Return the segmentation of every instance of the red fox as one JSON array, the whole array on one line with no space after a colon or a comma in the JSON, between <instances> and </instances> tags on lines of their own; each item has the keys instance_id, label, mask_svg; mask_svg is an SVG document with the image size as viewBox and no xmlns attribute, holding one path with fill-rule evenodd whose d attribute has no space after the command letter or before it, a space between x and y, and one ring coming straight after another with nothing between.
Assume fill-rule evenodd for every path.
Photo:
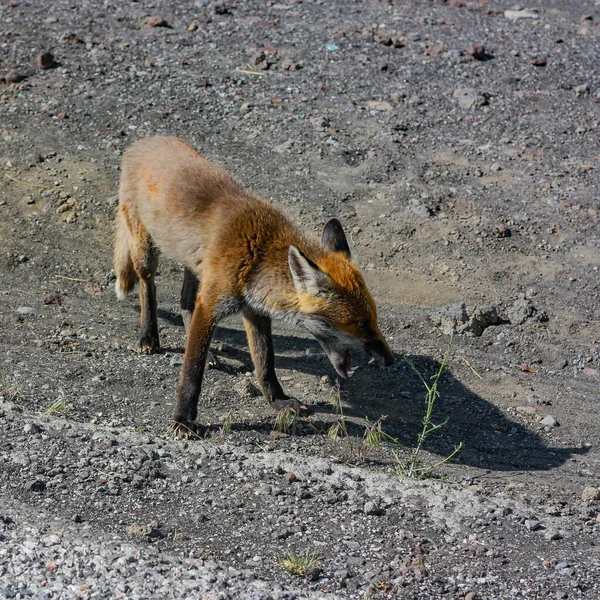
<instances>
[{"instance_id":1,"label":"red fox","mask_svg":"<svg viewBox=\"0 0 600 600\"><path fill-rule=\"evenodd\" d=\"M346 237L339 221L331 218L324 227L320 244L304 237L284 214L270 203L246 191L227 173L200 156L179 138L158 136L136 142L124 155L120 183L114 254L117 296L121 299L140 281L141 329L139 352L152 353L159 350L155 275L160 251L185 265L181 304L187 339L172 428L175 435L187 436L196 430L197 408L210 341L219 320L241 310L258 382L265 398L276 411L288 408L298 412L307 409L303 404L285 394L276 376L270 319L278 318L304 327L318 340L336 371L344 379L353 374L350 350L362 346L382 367L393 364L394 358L378 327L375 306L356 263L352 261Z\"/></svg>"}]
</instances>

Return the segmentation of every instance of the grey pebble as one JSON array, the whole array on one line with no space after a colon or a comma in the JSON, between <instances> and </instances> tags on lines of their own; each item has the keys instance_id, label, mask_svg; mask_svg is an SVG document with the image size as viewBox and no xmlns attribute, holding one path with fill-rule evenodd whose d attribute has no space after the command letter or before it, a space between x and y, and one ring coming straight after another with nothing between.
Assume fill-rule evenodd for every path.
<instances>
[{"instance_id":1,"label":"grey pebble","mask_svg":"<svg viewBox=\"0 0 600 600\"><path fill-rule=\"evenodd\" d=\"M540 421L540 425L547 427L555 427L560 426L558 422L553 416L549 415L545 417Z\"/></svg>"},{"instance_id":2,"label":"grey pebble","mask_svg":"<svg viewBox=\"0 0 600 600\"><path fill-rule=\"evenodd\" d=\"M385 511L376 503L372 501L367 501L364 506L364 513L367 515L373 515L378 516L383 515Z\"/></svg>"},{"instance_id":3,"label":"grey pebble","mask_svg":"<svg viewBox=\"0 0 600 600\"><path fill-rule=\"evenodd\" d=\"M527 519L525 522L525 527L530 531L536 531L540 529L541 527L541 523L537 520L531 519Z\"/></svg>"},{"instance_id":4,"label":"grey pebble","mask_svg":"<svg viewBox=\"0 0 600 600\"><path fill-rule=\"evenodd\" d=\"M170 366L174 367L177 366L181 366L183 363L183 356L179 354L176 354L171 357L169 362Z\"/></svg>"},{"instance_id":5,"label":"grey pebble","mask_svg":"<svg viewBox=\"0 0 600 600\"><path fill-rule=\"evenodd\" d=\"M39 434L41 430L39 426L33 423L28 423L23 427L23 431L25 434L34 435Z\"/></svg>"}]
</instances>

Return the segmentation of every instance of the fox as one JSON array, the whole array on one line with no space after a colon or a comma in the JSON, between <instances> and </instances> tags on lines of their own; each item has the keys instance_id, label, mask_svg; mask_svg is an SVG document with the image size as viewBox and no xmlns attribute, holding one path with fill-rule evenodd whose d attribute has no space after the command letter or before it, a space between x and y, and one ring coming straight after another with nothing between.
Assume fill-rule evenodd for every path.
<instances>
[{"instance_id":1,"label":"fox","mask_svg":"<svg viewBox=\"0 0 600 600\"><path fill-rule=\"evenodd\" d=\"M114 264L116 296L123 300L139 281L140 317L139 352L148 354L160 351L155 278L160 252L169 256L184 266L181 294L181 311L187 337L173 417L170 427L176 437L188 437L202 429L196 422L203 377L211 340L219 320L241 311L257 381L263 396L276 412L286 409L299 413L309 410L302 402L286 395L276 375L271 319L278 319L305 328L318 341L338 375L346 380L354 373L351 352L362 347L381 367L394 364L394 356L378 325L376 307L357 264L352 258L349 245L341 223L333 217L326 223L319 243L306 236L272 203L247 191L227 172L201 156L183 140L173 137L154 136L135 142L123 155L115 229Z\"/></svg>"}]
</instances>

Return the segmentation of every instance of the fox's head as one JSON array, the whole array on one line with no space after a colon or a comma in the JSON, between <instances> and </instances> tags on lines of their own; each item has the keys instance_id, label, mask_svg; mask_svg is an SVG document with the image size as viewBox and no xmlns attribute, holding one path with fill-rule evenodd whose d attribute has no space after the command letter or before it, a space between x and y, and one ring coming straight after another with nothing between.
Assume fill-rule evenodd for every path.
<instances>
[{"instance_id":1,"label":"fox's head","mask_svg":"<svg viewBox=\"0 0 600 600\"><path fill-rule=\"evenodd\" d=\"M314 262L293 245L289 249L289 265L297 292L302 322L320 343L338 374L345 379L354 373L350 352L360 346L377 361L380 366L388 366L394 363L394 358L387 343L379 330L375 305L356 263L352 261L347 240L340 222L336 219L329 219L323 231L321 242L324 252L315 257Z\"/></svg>"}]
</instances>

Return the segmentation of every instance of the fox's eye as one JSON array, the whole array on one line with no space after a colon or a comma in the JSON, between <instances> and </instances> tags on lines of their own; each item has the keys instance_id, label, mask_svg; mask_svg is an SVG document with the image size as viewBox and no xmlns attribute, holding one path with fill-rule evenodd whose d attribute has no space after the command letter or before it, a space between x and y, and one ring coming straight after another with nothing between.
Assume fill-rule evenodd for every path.
<instances>
[{"instance_id":1,"label":"fox's eye","mask_svg":"<svg viewBox=\"0 0 600 600\"><path fill-rule=\"evenodd\" d=\"M361 329L367 329L368 327L368 322L364 321L359 321L355 324Z\"/></svg>"}]
</instances>

